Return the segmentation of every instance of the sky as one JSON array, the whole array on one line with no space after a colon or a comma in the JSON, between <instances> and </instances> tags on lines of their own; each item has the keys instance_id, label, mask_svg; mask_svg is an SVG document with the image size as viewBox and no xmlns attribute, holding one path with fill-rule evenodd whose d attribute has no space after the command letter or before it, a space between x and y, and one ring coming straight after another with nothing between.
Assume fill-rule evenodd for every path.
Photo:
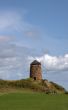
<instances>
[{"instance_id":1,"label":"sky","mask_svg":"<svg viewBox=\"0 0 68 110\"><path fill-rule=\"evenodd\" d=\"M68 0L1 0L0 3L0 79L9 79L11 80L28 78L29 77L30 69L30 63L35 59L41 62L42 66L42 71L43 79L49 79L47 80L56 82L64 87L68 90Z\"/></svg>"}]
</instances>

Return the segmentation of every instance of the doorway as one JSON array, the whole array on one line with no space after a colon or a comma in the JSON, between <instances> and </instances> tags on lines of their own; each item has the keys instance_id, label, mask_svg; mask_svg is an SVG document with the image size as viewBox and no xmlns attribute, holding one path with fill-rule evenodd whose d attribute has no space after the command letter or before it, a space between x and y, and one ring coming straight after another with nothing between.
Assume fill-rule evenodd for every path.
<instances>
[{"instance_id":1,"label":"doorway","mask_svg":"<svg viewBox=\"0 0 68 110\"><path fill-rule=\"evenodd\" d=\"M36 77L34 77L34 80L36 80Z\"/></svg>"}]
</instances>

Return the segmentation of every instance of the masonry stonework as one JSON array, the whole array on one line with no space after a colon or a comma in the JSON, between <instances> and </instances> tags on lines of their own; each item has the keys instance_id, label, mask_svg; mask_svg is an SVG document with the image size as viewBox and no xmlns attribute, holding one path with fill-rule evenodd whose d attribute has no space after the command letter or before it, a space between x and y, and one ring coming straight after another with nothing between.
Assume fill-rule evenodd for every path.
<instances>
[{"instance_id":1,"label":"masonry stonework","mask_svg":"<svg viewBox=\"0 0 68 110\"><path fill-rule=\"evenodd\" d=\"M35 60L30 64L30 78L33 78L35 80L41 80L42 78L42 72L41 67L41 63Z\"/></svg>"}]
</instances>

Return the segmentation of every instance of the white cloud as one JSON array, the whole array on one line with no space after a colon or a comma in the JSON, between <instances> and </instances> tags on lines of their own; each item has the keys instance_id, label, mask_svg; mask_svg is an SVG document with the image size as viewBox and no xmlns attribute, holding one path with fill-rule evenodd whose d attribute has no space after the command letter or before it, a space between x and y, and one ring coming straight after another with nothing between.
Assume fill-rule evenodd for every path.
<instances>
[{"instance_id":1,"label":"white cloud","mask_svg":"<svg viewBox=\"0 0 68 110\"><path fill-rule=\"evenodd\" d=\"M17 79L26 77L30 74L27 74L28 68L28 64L27 57L29 53L30 55L30 51L29 48L24 47L20 47L16 45L13 45L8 43L6 44L0 44L0 80L1 78L4 79Z\"/></svg>"},{"instance_id":2,"label":"white cloud","mask_svg":"<svg viewBox=\"0 0 68 110\"><path fill-rule=\"evenodd\" d=\"M51 56L47 54L44 55L40 57L28 57L29 62L31 62L35 59L41 62L43 67L48 71L68 71L68 54L66 54L63 56L57 56L59 57L55 56Z\"/></svg>"}]
</instances>

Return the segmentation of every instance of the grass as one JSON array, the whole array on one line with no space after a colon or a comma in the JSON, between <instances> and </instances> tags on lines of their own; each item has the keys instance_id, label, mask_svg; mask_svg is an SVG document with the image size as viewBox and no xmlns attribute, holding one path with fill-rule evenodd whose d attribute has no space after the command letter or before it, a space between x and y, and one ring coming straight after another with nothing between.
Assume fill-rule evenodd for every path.
<instances>
[{"instance_id":1,"label":"grass","mask_svg":"<svg viewBox=\"0 0 68 110\"><path fill-rule=\"evenodd\" d=\"M32 79L23 79L21 80L8 81L6 80L0 80L0 91L3 91L11 88L14 89L29 89L33 91L40 92L53 93L65 93L65 89L64 88L60 86L55 83L46 81L47 80L35 81Z\"/></svg>"},{"instance_id":2,"label":"grass","mask_svg":"<svg viewBox=\"0 0 68 110\"><path fill-rule=\"evenodd\" d=\"M27 93L23 92L24 93L17 91L16 93L12 93L4 94L0 95L0 110L68 110L68 95L62 94L57 94L53 95L49 94L49 95L42 93L27 92L29 91L25 92Z\"/></svg>"},{"instance_id":3,"label":"grass","mask_svg":"<svg viewBox=\"0 0 68 110\"><path fill-rule=\"evenodd\" d=\"M65 95L64 92L65 94L65 89L62 87L54 83L53 82L49 83L45 80L39 81L35 81L32 79L24 79L20 80L12 81L0 80L0 110L68 110L68 93L67 91ZM49 84L50 84L50 86L46 85ZM59 92L59 93L57 92L58 90ZM48 88L49 87L51 88ZM45 94L46 93L48 94Z\"/></svg>"}]
</instances>

